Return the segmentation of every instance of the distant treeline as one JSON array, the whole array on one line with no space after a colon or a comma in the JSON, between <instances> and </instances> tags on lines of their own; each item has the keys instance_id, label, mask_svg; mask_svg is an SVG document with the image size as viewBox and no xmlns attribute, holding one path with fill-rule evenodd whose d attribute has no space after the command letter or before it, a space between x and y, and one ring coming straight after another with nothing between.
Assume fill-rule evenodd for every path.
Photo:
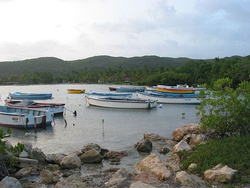
<instances>
[{"instance_id":1,"label":"distant treeline","mask_svg":"<svg viewBox=\"0 0 250 188\"><path fill-rule=\"evenodd\" d=\"M235 56L222 59L218 58L206 60L194 60L186 58L163 58L155 56L149 56L129 58L102 56L99 56L82 60L70 61L65 61L55 58L41 58L16 62L0 62L0 72L1 70L0 84L16 83L21 84L47 84L70 83L97 83L145 85L156 85L160 84L165 85L172 85L181 84L196 85L205 83L209 85L218 79L228 77L233 80L233 86L235 86L242 81L250 81L250 56L243 57Z\"/></svg>"}]
</instances>

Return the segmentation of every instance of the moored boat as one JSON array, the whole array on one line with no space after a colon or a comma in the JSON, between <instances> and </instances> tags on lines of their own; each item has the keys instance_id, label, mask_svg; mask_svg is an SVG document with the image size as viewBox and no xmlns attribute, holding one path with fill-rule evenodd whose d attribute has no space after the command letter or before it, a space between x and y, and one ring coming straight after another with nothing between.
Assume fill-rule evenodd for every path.
<instances>
[{"instance_id":1,"label":"moored boat","mask_svg":"<svg viewBox=\"0 0 250 188\"><path fill-rule=\"evenodd\" d=\"M88 92L84 94L88 95L92 95L103 96L109 96L124 97L132 97L132 93L124 93L110 92Z\"/></svg>"},{"instance_id":2,"label":"moored boat","mask_svg":"<svg viewBox=\"0 0 250 188\"><path fill-rule=\"evenodd\" d=\"M121 85L120 87L116 87L116 91L119 92L141 92L145 91L146 87L134 86L124 86L122 87Z\"/></svg>"},{"instance_id":3,"label":"moored boat","mask_svg":"<svg viewBox=\"0 0 250 188\"><path fill-rule=\"evenodd\" d=\"M52 97L52 93L34 93L18 92L9 92L9 98L14 99L22 100L27 99L36 100L51 99Z\"/></svg>"},{"instance_id":4,"label":"moored boat","mask_svg":"<svg viewBox=\"0 0 250 188\"><path fill-rule=\"evenodd\" d=\"M182 97L187 98L195 98L199 96L199 92L195 93L197 92L193 93L174 93L162 92L154 91L150 91L147 93L153 95L158 96L173 97L180 97L184 98Z\"/></svg>"},{"instance_id":5,"label":"moored boat","mask_svg":"<svg viewBox=\"0 0 250 188\"><path fill-rule=\"evenodd\" d=\"M171 95L167 95L163 94L162 95L158 94L156 94L153 92L137 92L136 94L138 98L146 100L157 100L158 102L158 103L175 104L197 104L197 105L201 103L203 101L199 98L197 97L193 97L187 96L190 94L186 94L179 97Z\"/></svg>"},{"instance_id":6,"label":"moored boat","mask_svg":"<svg viewBox=\"0 0 250 188\"><path fill-rule=\"evenodd\" d=\"M110 86L109 85L109 90L112 91L116 91L116 87Z\"/></svg>"},{"instance_id":7,"label":"moored boat","mask_svg":"<svg viewBox=\"0 0 250 188\"><path fill-rule=\"evenodd\" d=\"M5 100L5 105L13 107L28 108L44 110L49 110L53 115L54 116L63 116L64 111L65 107L65 104L63 103L48 103L36 102L32 100L26 100L28 99L22 100L7 100L9 99Z\"/></svg>"},{"instance_id":8,"label":"moored boat","mask_svg":"<svg viewBox=\"0 0 250 188\"><path fill-rule=\"evenodd\" d=\"M146 86L146 91L156 91L156 87L158 86Z\"/></svg>"},{"instance_id":9,"label":"moored boat","mask_svg":"<svg viewBox=\"0 0 250 188\"><path fill-rule=\"evenodd\" d=\"M131 98L119 98L110 96L106 96L102 97L94 95L90 95L85 97L89 105L94 106L110 108L137 109L148 109L155 108L157 105L157 101L155 100L146 100Z\"/></svg>"},{"instance_id":10,"label":"moored boat","mask_svg":"<svg viewBox=\"0 0 250 188\"><path fill-rule=\"evenodd\" d=\"M85 89L67 89L67 92L70 94L80 94L85 93Z\"/></svg>"},{"instance_id":11,"label":"moored boat","mask_svg":"<svg viewBox=\"0 0 250 188\"><path fill-rule=\"evenodd\" d=\"M195 93L196 90L194 88L179 86L180 85L174 86L167 86L163 85L159 85L156 87L156 91L161 92L172 93L187 94Z\"/></svg>"},{"instance_id":12,"label":"moored boat","mask_svg":"<svg viewBox=\"0 0 250 188\"><path fill-rule=\"evenodd\" d=\"M29 128L43 127L51 124L53 119L52 115L49 111L45 110L35 109L25 108L21 108L5 106L0 106L0 126L2 126L14 128L28 129Z\"/></svg>"}]
</instances>

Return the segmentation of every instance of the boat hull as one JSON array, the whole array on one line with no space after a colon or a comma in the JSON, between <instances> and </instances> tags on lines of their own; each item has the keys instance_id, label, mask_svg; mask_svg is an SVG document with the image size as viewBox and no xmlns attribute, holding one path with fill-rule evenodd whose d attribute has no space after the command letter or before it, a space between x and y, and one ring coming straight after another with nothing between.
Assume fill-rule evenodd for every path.
<instances>
[{"instance_id":1,"label":"boat hull","mask_svg":"<svg viewBox=\"0 0 250 188\"><path fill-rule=\"evenodd\" d=\"M67 90L68 94L80 94L85 93L85 89L69 89Z\"/></svg>"},{"instance_id":2,"label":"boat hull","mask_svg":"<svg viewBox=\"0 0 250 188\"><path fill-rule=\"evenodd\" d=\"M94 106L109 108L113 108L132 109L150 109L156 107L157 103L157 101L148 100L130 99L122 99L106 97L92 96L86 96L86 99L89 104L89 105Z\"/></svg>"},{"instance_id":3,"label":"boat hull","mask_svg":"<svg viewBox=\"0 0 250 188\"><path fill-rule=\"evenodd\" d=\"M25 108L38 109L42 110L49 111L54 115L52 116L63 116L63 115L65 108L65 104L63 103L45 103L37 102L29 100L22 100L24 101L16 100L5 100L5 105L12 107Z\"/></svg>"},{"instance_id":4,"label":"boat hull","mask_svg":"<svg viewBox=\"0 0 250 188\"><path fill-rule=\"evenodd\" d=\"M146 91L156 91L156 86L146 86Z\"/></svg>"},{"instance_id":5,"label":"boat hull","mask_svg":"<svg viewBox=\"0 0 250 188\"><path fill-rule=\"evenodd\" d=\"M140 92L136 93L137 97L141 99L148 100L146 99L152 100L156 100L159 102L157 103L174 104L195 104L199 105L202 101L202 100L196 97L175 97L160 95L162 96L158 95L151 94L147 92Z\"/></svg>"},{"instance_id":6,"label":"boat hull","mask_svg":"<svg viewBox=\"0 0 250 188\"><path fill-rule=\"evenodd\" d=\"M101 96L105 96L110 97L108 96L113 97L132 97L132 93L124 93L110 92L87 92L86 95L92 95Z\"/></svg>"},{"instance_id":7,"label":"boat hull","mask_svg":"<svg viewBox=\"0 0 250 188\"><path fill-rule=\"evenodd\" d=\"M52 115L50 112L42 110L34 109L23 108L19 108L4 106L0 106L0 126L3 126L13 128L27 129L32 128L41 127L45 127L46 125L50 125L52 122Z\"/></svg>"},{"instance_id":8,"label":"boat hull","mask_svg":"<svg viewBox=\"0 0 250 188\"><path fill-rule=\"evenodd\" d=\"M199 95L199 93L170 93L164 92L152 91L148 91L150 92L145 92L145 94L154 96L167 97L173 97L177 98L179 97L184 98L182 97L187 98L197 98Z\"/></svg>"},{"instance_id":9,"label":"boat hull","mask_svg":"<svg viewBox=\"0 0 250 188\"><path fill-rule=\"evenodd\" d=\"M9 92L9 97L12 99L24 100L25 99L37 100L50 99L52 98L52 93L31 93L15 92Z\"/></svg>"},{"instance_id":10,"label":"boat hull","mask_svg":"<svg viewBox=\"0 0 250 188\"><path fill-rule=\"evenodd\" d=\"M156 87L156 91L161 92L170 93L185 94L190 94L195 93L195 89L178 88L168 88L160 87Z\"/></svg>"},{"instance_id":11,"label":"boat hull","mask_svg":"<svg viewBox=\"0 0 250 188\"><path fill-rule=\"evenodd\" d=\"M135 87L116 87L116 91L119 92L141 92L145 91L146 87L137 87L133 86Z\"/></svg>"}]
</instances>

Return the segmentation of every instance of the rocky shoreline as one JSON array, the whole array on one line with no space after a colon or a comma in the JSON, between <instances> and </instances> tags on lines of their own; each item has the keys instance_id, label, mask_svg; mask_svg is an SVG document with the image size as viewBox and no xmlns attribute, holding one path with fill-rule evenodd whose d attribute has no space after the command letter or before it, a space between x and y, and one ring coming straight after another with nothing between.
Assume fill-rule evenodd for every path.
<instances>
[{"instance_id":1,"label":"rocky shoreline","mask_svg":"<svg viewBox=\"0 0 250 188\"><path fill-rule=\"evenodd\" d=\"M191 150L193 146L205 142L207 136L201 133L198 125L194 124L188 124L175 130L172 134L173 138L165 138L159 135L152 133L145 133L142 139L129 148L123 151L111 151L96 144L92 143L88 144L78 151L69 154L59 153L46 155L38 148L33 148L31 143L23 143L25 148L18 157L20 162L16 168L10 169L4 174L0 183L1 188L17 187L18 188L75 188L105 188L109 187L116 188L146 188L187 187L215 187L230 180L232 176L236 171L226 166L217 165L214 169L208 169L204 174L204 179L193 174L189 174L188 172L181 170L180 158L176 153L183 150ZM195 164L191 164L189 168L195 168Z\"/></svg>"}]
</instances>

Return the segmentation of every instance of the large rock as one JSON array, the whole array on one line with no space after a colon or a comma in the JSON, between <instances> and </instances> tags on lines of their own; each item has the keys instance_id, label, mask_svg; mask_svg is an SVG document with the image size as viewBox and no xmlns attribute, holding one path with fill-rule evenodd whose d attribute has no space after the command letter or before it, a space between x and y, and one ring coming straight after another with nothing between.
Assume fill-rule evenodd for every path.
<instances>
[{"instance_id":1,"label":"large rock","mask_svg":"<svg viewBox=\"0 0 250 188\"><path fill-rule=\"evenodd\" d=\"M147 184L146 184L142 182L135 182L131 184L129 188L155 188L157 187Z\"/></svg>"},{"instance_id":2,"label":"large rock","mask_svg":"<svg viewBox=\"0 0 250 188\"><path fill-rule=\"evenodd\" d=\"M182 186L189 187L200 187L198 188L206 187L205 184L205 182L199 177L195 175L191 175L184 171L180 171L176 173L176 180L181 183Z\"/></svg>"},{"instance_id":3,"label":"large rock","mask_svg":"<svg viewBox=\"0 0 250 188\"><path fill-rule=\"evenodd\" d=\"M140 182L145 183L143 184L154 185L158 185L162 184L162 181L158 179L159 178L150 172L143 172L141 173L138 174L138 172L134 177L133 181Z\"/></svg>"},{"instance_id":4,"label":"large rock","mask_svg":"<svg viewBox=\"0 0 250 188\"><path fill-rule=\"evenodd\" d=\"M136 144L135 145L134 147L140 152L151 152L152 150L152 146L153 148L152 143L149 139L142 139L141 141Z\"/></svg>"},{"instance_id":5,"label":"large rock","mask_svg":"<svg viewBox=\"0 0 250 188\"><path fill-rule=\"evenodd\" d=\"M110 151L108 152L103 155L103 159L109 160L111 162L120 162L121 158L128 156L129 155L125 152Z\"/></svg>"},{"instance_id":6,"label":"large rock","mask_svg":"<svg viewBox=\"0 0 250 188\"><path fill-rule=\"evenodd\" d=\"M179 152L180 151L185 151L183 150L188 151L192 149L186 141L182 140L180 142L173 147L172 152L175 153Z\"/></svg>"},{"instance_id":7,"label":"large rock","mask_svg":"<svg viewBox=\"0 0 250 188\"><path fill-rule=\"evenodd\" d=\"M181 141L185 135L192 134L197 134L201 133L201 131L198 125L199 124L187 124L183 126L183 127L175 129L172 134L173 140L176 141Z\"/></svg>"},{"instance_id":8,"label":"large rock","mask_svg":"<svg viewBox=\"0 0 250 188\"><path fill-rule=\"evenodd\" d=\"M79 168L81 165L81 161L79 157L74 153L69 155L68 155L63 158L60 164L60 165L62 168L71 169Z\"/></svg>"},{"instance_id":9,"label":"large rock","mask_svg":"<svg viewBox=\"0 0 250 188\"><path fill-rule=\"evenodd\" d=\"M171 151L170 150L170 149L165 146L161 146L157 148L157 151L162 154L166 154Z\"/></svg>"},{"instance_id":10,"label":"large rock","mask_svg":"<svg viewBox=\"0 0 250 188\"><path fill-rule=\"evenodd\" d=\"M188 168L187 170L190 171L195 170L193 169L197 168L197 164L193 163L191 163Z\"/></svg>"},{"instance_id":11,"label":"large rock","mask_svg":"<svg viewBox=\"0 0 250 188\"><path fill-rule=\"evenodd\" d=\"M192 134L189 142L189 145L192 146L192 147L197 145L203 142L204 142L205 138L205 135L203 134Z\"/></svg>"},{"instance_id":12,"label":"large rock","mask_svg":"<svg viewBox=\"0 0 250 188\"><path fill-rule=\"evenodd\" d=\"M151 154L135 165L135 168L138 173L147 172L149 172L155 175L161 180L166 180L170 179L171 175L171 173L167 168L162 162L156 154Z\"/></svg>"},{"instance_id":13,"label":"large rock","mask_svg":"<svg viewBox=\"0 0 250 188\"><path fill-rule=\"evenodd\" d=\"M87 145L82 148L81 151L84 153L92 149L93 149L99 152L100 153L101 153L101 149L103 149L97 144L91 143Z\"/></svg>"},{"instance_id":14,"label":"large rock","mask_svg":"<svg viewBox=\"0 0 250 188\"><path fill-rule=\"evenodd\" d=\"M19 155L19 157L23 158L27 158L29 155L27 151L23 150Z\"/></svg>"},{"instance_id":15,"label":"large rock","mask_svg":"<svg viewBox=\"0 0 250 188\"><path fill-rule=\"evenodd\" d=\"M178 142L171 139L166 139L166 144L173 147L173 146L177 144Z\"/></svg>"},{"instance_id":16,"label":"large rock","mask_svg":"<svg viewBox=\"0 0 250 188\"><path fill-rule=\"evenodd\" d=\"M87 188L88 186L83 182L81 177L79 175L75 174L72 175L65 179L60 180L62 181L57 182L55 186L53 187L56 188Z\"/></svg>"},{"instance_id":17,"label":"large rock","mask_svg":"<svg viewBox=\"0 0 250 188\"><path fill-rule=\"evenodd\" d=\"M230 181L233 175L237 170L232 170L234 169L230 168L226 165L222 167L221 165L217 165L212 169L206 170L204 173L204 179L210 183L215 183L213 184L221 183L225 183Z\"/></svg>"},{"instance_id":18,"label":"large rock","mask_svg":"<svg viewBox=\"0 0 250 188\"><path fill-rule=\"evenodd\" d=\"M61 167L57 164L48 164L45 168L50 171L53 172L58 171L60 168Z\"/></svg>"},{"instance_id":19,"label":"large rock","mask_svg":"<svg viewBox=\"0 0 250 188\"><path fill-rule=\"evenodd\" d=\"M103 158L100 154L99 152L94 149L91 149L87 151L81 155L80 156L81 162L84 164L90 164L101 163Z\"/></svg>"},{"instance_id":20,"label":"large rock","mask_svg":"<svg viewBox=\"0 0 250 188\"><path fill-rule=\"evenodd\" d=\"M66 155L62 153L58 153L56 154L47 154L46 157L46 162L50 163L54 163L59 165L60 164L62 160Z\"/></svg>"},{"instance_id":21,"label":"large rock","mask_svg":"<svg viewBox=\"0 0 250 188\"><path fill-rule=\"evenodd\" d=\"M42 169L40 173L41 181L41 183L45 184L49 184L53 183L53 173L50 171L46 169Z\"/></svg>"},{"instance_id":22,"label":"large rock","mask_svg":"<svg viewBox=\"0 0 250 188\"><path fill-rule=\"evenodd\" d=\"M53 158L54 162L54 163L59 164L61 163L63 159L66 155L62 153L58 153L54 155L54 160Z\"/></svg>"},{"instance_id":23,"label":"large rock","mask_svg":"<svg viewBox=\"0 0 250 188\"><path fill-rule=\"evenodd\" d=\"M148 139L152 141L164 141L167 139L163 137L158 135L159 134L151 133L146 133L143 135L144 139Z\"/></svg>"},{"instance_id":24,"label":"large rock","mask_svg":"<svg viewBox=\"0 0 250 188\"><path fill-rule=\"evenodd\" d=\"M187 172L183 171L180 171L176 173L176 180L181 183L182 186L196 187L197 186L195 182L194 182Z\"/></svg>"},{"instance_id":25,"label":"large rock","mask_svg":"<svg viewBox=\"0 0 250 188\"><path fill-rule=\"evenodd\" d=\"M0 187L3 188L22 188L21 184L20 183L17 179L12 177L6 176L0 183Z\"/></svg>"},{"instance_id":26,"label":"large rock","mask_svg":"<svg viewBox=\"0 0 250 188\"><path fill-rule=\"evenodd\" d=\"M201 132L201 130L198 124L185 124L182 128L185 134L185 135L190 134L200 134Z\"/></svg>"},{"instance_id":27,"label":"large rock","mask_svg":"<svg viewBox=\"0 0 250 188\"><path fill-rule=\"evenodd\" d=\"M29 153L29 157L32 159L35 159L39 161L39 163L40 163L44 164L46 161L46 156L41 149L37 148L32 149Z\"/></svg>"},{"instance_id":28,"label":"large rock","mask_svg":"<svg viewBox=\"0 0 250 188\"><path fill-rule=\"evenodd\" d=\"M19 158L19 163L16 165L21 168L30 167L34 167L38 166L38 160L34 159L24 158Z\"/></svg>"},{"instance_id":29,"label":"large rock","mask_svg":"<svg viewBox=\"0 0 250 188\"><path fill-rule=\"evenodd\" d=\"M15 175L16 178L20 179L31 175L37 173L37 167L25 167L27 168L23 168L16 172Z\"/></svg>"},{"instance_id":30,"label":"large rock","mask_svg":"<svg viewBox=\"0 0 250 188\"><path fill-rule=\"evenodd\" d=\"M179 171L180 169L180 158L177 154L173 153L167 157L166 160L166 166L170 168L175 172Z\"/></svg>"},{"instance_id":31,"label":"large rock","mask_svg":"<svg viewBox=\"0 0 250 188\"><path fill-rule=\"evenodd\" d=\"M178 128L174 130L172 134L173 139L174 141L178 141L178 142L182 140L185 135L184 131L180 128Z\"/></svg>"},{"instance_id":32,"label":"large rock","mask_svg":"<svg viewBox=\"0 0 250 188\"><path fill-rule=\"evenodd\" d=\"M118 170L109 181L106 185L106 186L110 187L114 186L117 187L121 187L122 184L126 184L124 182L128 179L129 175L128 171L127 171L123 168L122 168Z\"/></svg>"}]
</instances>

